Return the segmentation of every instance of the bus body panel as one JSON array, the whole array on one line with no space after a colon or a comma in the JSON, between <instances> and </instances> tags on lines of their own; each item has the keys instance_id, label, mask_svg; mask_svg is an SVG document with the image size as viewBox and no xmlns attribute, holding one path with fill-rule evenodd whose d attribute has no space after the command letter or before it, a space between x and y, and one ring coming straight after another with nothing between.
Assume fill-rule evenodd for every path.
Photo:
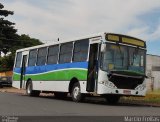
<instances>
[{"instance_id":1,"label":"bus body panel","mask_svg":"<svg viewBox=\"0 0 160 122\"><path fill-rule=\"evenodd\" d=\"M70 63L60 64L50 65L38 66L26 67L25 80L26 78L26 80L30 78L35 81L42 81L40 80L48 81L52 80L53 82L54 80L56 81L60 80L61 81L71 80L74 76L75 77L80 80L86 80L87 78L87 74L88 62L78 62L74 63ZM15 81L19 81L21 68L15 68L14 71L13 80Z\"/></svg>"},{"instance_id":2,"label":"bus body panel","mask_svg":"<svg viewBox=\"0 0 160 122\"><path fill-rule=\"evenodd\" d=\"M70 81L33 81L33 89L36 90L49 91L64 92L69 92L69 87ZM81 93L87 93L85 88L86 86L86 81L80 81L79 80L80 86L82 89L81 88Z\"/></svg>"},{"instance_id":3,"label":"bus body panel","mask_svg":"<svg viewBox=\"0 0 160 122\"><path fill-rule=\"evenodd\" d=\"M13 87L20 89L20 81L14 81L13 79L12 86ZM13 76L14 78L14 73Z\"/></svg>"},{"instance_id":4,"label":"bus body panel","mask_svg":"<svg viewBox=\"0 0 160 122\"><path fill-rule=\"evenodd\" d=\"M53 91L64 92L68 92L69 81L32 81L33 85L33 90L48 91Z\"/></svg>"},{"instance_id":5,"label":"bus body panel","mask_svg":"<svg viewBox=\"0 0 160 122\"><path fill-rule=\"evenodd\" d=\"M26 67L25 81L23 83L23 87L21 88L25 89L26 87L26 83L28 79L31 79L33 84L33 90L55 91L68 92L69 84L72 78L76 78L80 83L82 93L86 93L86 86L87 74L88 62L74 62L72 63L58 64L50 65L38 66ZM14 68L13 83L13 87L20 88L20 81L19 83L21 68Z\"/></svg>"},{"instance_id":6,"label":"bus body panel","mask_svg":"<svg viewBox=\"0 0 160 122\"><path fill-rule=\"evenodd\" d=\"M45 91L49 91L64 92L69 92L69 87L70 81L32 81L33 85L33 90ZM88 93L86 90L86 83L88 82L84 81L79 81L81 89L81 93ZM20 83L19 81L14 81L12 85L14 85L12 86L19 89ZM26 80L24 84L23 82L23 89L27 88L26 87Z\"/></svg>"}]
</instances>

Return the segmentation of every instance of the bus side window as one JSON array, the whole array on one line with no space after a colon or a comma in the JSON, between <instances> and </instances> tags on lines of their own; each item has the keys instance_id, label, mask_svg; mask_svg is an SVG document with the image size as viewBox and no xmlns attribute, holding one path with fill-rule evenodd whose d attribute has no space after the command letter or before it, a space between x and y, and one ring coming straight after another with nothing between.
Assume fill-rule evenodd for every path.
<instances>
[{"instance_id":1,"label":"bus side window","mask_svg":"<svg viewBox=\"0 0 160 122\"><path fill-rule=\"evenodd\" d=\"M77 62L86 61L87 60L88 50L89 44L89 40L85 40L87 39L83 40L80 40L75 42L74 50L73 55L73 62Z\"/></svg>"},{"instance_id":2,"label":"bus side window","mask_svg":"<svg viewBox=\"0 0 160 122\"><path fill-rule=\"evenodd\" d=\"M67 43L61 44L60 57L59 56L60 60L59 58L59 63L67 63L71 62L72 52L73 46L73 42L71 42Z\"/></svg>"},{"instance_id":3,"label":"bus side window","mask_svg":"<svg viewBox=\"0 0 160 122\"><path fill-rule=\"evenodd\" d=\"M22 52L18 52L17 54L15 67L18 68L20 67L22 58Z\"/></svg>"},{"instance_id":4,"label":"bus side window","mask_svg":"<svg viewBox=\"0 0 160 122\"><path fill-rule=\"evenodd\" d=\"M48 53L47 64L57 64L58 57L59 49L59 45L53 45L55 46L50 46L48 50Z\"/></svg>"},{"instance_id":5,"label":"bus side window","mask_svg":"<svg viewBox=\"0 0 160 122\"><path fill-rule=\"evenodd\" d=\"M32 49L34 50L30 50L29 57L28 66L35 66L37 55L37 49Z\"/></svg>"},{"instance_id":6,"label":"bus side window","mask_svg":"<svg viewBox=\"0 0 160 122\"><path fill-rule=\"evenodd\" d=\"M38 67L40 65L45 65L46 61L47 49L47 47L43 48L38 49L37 63Z\"/></svg>"}]
</instances>

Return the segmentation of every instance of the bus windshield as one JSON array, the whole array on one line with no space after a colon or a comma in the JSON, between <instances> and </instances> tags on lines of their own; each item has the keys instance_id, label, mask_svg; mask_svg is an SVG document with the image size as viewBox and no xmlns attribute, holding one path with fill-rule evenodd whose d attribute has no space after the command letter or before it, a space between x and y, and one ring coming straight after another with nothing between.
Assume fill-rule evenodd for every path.
<instances>
[{"instance_id":1,"label":"bus windshield","mask_svg":"<svg viewBox=\"0 0 160 122\"><path fill-rule=\"evenodd\" d=\"M138 48L137 47L123 46L124 45L108 44L107 42L105 51L102 53L101 58L101 69L106 71L115 70L128 70L135 71L140 73L144 73L145 71L145 55L146 51Z\"/></svg>"}]
</instances>

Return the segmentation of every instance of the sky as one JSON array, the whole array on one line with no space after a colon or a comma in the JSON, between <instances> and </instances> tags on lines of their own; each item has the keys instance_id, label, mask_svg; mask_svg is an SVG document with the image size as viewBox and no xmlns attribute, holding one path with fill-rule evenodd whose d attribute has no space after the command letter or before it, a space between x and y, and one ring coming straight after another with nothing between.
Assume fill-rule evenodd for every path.
<instances>
[{"instance_id":1,"label":"sky","mask_svg":"<svg viewBox=\"0 0 160 122\"><path fill-rule=\"evenodd\" d=\"M1 0L1 2L4 6L4 9L14 11L14 16L8 16L7 19L15 23L16 23L15 28L18 29L18 34L27 34L32 37L39 39L45 43L49 43L50 42L55 41L59 38L60 40L87 36L85 35L95 34L101 32L107 32L123 34L139 38L147 42L147 53L154 55L160 55L160 0Z\"/></svg>"}]
</instances>

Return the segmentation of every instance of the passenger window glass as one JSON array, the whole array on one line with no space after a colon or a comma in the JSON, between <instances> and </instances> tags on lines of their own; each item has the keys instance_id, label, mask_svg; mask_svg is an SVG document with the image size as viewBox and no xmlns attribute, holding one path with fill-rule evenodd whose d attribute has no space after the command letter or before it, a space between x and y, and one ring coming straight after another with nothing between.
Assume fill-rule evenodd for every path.
<instances>
[{"instance_id":1,"label":"passenger window glass","mask_svg":"<svg viewBox=\"0 0 160 122\"><path fill-rule=\"evenodd\" d=\"M59 62L60 63L67 63L71 61L72 53L73 43L71 42L67 43L65 43L61 45L60 57Z\"/></svg>"},{"instance_id":2,"label":"passenger window glass","mask_svg":"<svg viewBox=\"0 0 160 122\"><path fill-rule=\"evenodd\" d=\"M37 63L38 67L40 65L45 65L46 61L47 50L46 46L45 48L42 48L38 49L38 54Z\"/></svg>"},{"instance_id":3,"label":"passenger window glass","mask_svg":"<svg viewBox=\"0 0 160 122\"><path fill-rule=\"evenodd\" d=\"M15 67L19 68L21 64L22 56L22 52L18 52L17 55L16 59L16 63Z\"/></svg>"},{"instance_id":4,"label":"passenger window glass","mask_svg":"<svg viewBox=\"0 0 160 122\"><path fill-rule=\"evenodd\" d=\"M48 52L48 57L47 64L56 64L58 59L59 47L59 45L57 45L49 47Z\"/></svg>"},{"instance_id":5,"label":"passenger window glass","mask_svg":"<svg viewBox=\"0 0 160 122\"><path fill-rule=\"evenodd\" d=\"M86 61L87 59L88 54L89 40L78 40L80 41L76 41L75 43L73 57L73 61L76 62Z\"/></svg>"},{"instance_id":6,"label":"passenger window glass","mask_svg":"<svg viewBox=\"0 0 160 122\"><path fill-rule=\"evenodd\" d=\"M37 49L33 49L35 50L31 50L29 54L29 61L28 66L35 66L37 55Z\"/></svg>"}]
</instances>

